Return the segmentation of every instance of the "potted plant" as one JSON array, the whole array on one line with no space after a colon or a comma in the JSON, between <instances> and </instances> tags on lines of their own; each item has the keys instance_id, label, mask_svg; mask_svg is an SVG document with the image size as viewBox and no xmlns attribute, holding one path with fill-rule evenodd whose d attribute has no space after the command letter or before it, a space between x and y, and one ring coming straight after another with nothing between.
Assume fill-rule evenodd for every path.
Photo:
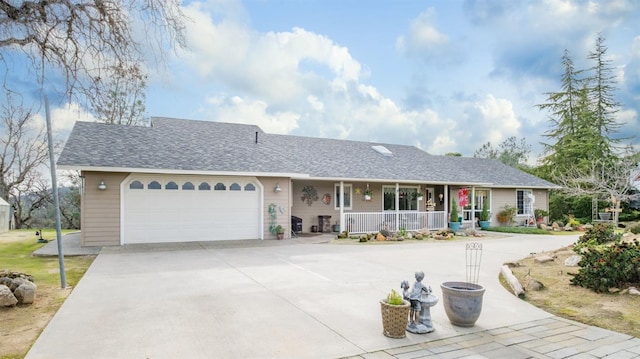
<instances>
[{"instance_id":1,"label":"potted plant","mask_svg":"<svg viewBox=\"0 0 640 359\"><path fill-rule=\"evenodd\" d=\"M383 329L383 334L388 337L393 338L404 338L406 335L406 329L408 322L408 316L410 309L410 303L403 299L402 295L394 290L393 289L386 299L380 300Z\"/></svg>"},{"instance_id":2,"label":"potted plant","mask_svg":"<svg viewBox=\"0 0 640 359\"><path fill-rule=\"evenodd\" d=\"M452 209L451 207L449 226L454 232L458 231L460 228L459 216L458 215L457 205L453 199L452 202Z\"/></svg>"},{"instance_id":3,"label":"potted plant","mask_svg":"<svg viewBox=\"0 0 640 359\"><path fill-rule=\"evenodd\" d=\"M507 226L512 224L517 213L517 208L513 206L505 205L503 209L499 211L497 215L498 221L502 224Z\"/></svg>"},{"instance_id":4,"label":"potted plant","mask_svg":"<svg viewBox=\"0 0 640 359\"><path fill-rule=\"evenodd\" d=\"M474 326L481 313L485 288L477 283L479 275L479 271L481 258L482 244L475 242L466 244L466 270L467 276L466 281L452 281L441 283L443 305L447 316L453 325L464 327L470 327Z\"/></svg>"},{"instance_id":5,"label":"potted plant","mask_svg":"<svg viewBox=\"0 0 640 359\"><path fill-rule=\"evenodd\" d=\"M547 211L543 209L534 209L534 215L536 219L536 222L539 224L544 222L544 217L548 216L548 211Z\"/></svg>"},{"instance_id":6,"label":"potted plant","mask_svg":"<svg viewBox=\"0 0 640 359\"><path fill-rule=\"evenodd\" d=\"M481 229L485 229L489 228L490 224L490 216L488 208L488 201L483 201L482 211L481 212L479 218L479 222Z\"/></svg>"},{"instance_id":7,"label":"potted plant","mask_svg":"<svg viewBox=\"0 0 640 359\"><path fill-rule=\"evenodd\" d=\"M281 225L277 225L275 228L275 232L277 236L277 240L278 238L280 240L284 238L284 234L285 230L283 226Z\"/></svg>"},{"instance_id":8,"label":"potted plant","mask_svg":"<svg viewBox=\"0 0 640 359\"><path fill-rule=\"evenodd\" d=\"M373 198L372 197L373 194L371 190L367 189L364 193L364 197L365 201L369 201Z\"/></svg>"}]
</instances>

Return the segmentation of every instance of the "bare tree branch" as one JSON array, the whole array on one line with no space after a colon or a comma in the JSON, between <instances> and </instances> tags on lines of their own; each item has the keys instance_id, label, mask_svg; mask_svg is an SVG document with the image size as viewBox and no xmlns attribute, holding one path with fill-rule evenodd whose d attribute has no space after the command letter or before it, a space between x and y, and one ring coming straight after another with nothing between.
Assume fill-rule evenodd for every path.
<instances>
[{"instance_id":1,"label":"bare tree branch","mask_svg":"<svg viewBox=\"0 0 640 359\"><path fill-rule=\"evenodd\" d=\"M163 58L166 50L185 46L183 18L179 0L30 0L26 1L12 0L0 0L0 46L3 50L0 59L6 64L8 52L18 52L27 55L37 82L42 86L50 70L58 70L65 80L60 92L69 99L86 96L88 100L102 95L102 79L109 76L115 65L130 69L146 56L149 48L156 49L156 58ZM146 24L145 33L141 36L136 36L134 24Z\"/></svg>"},{"instance_id":2,"label":"bare tree branch","mask_svg":"<svg viewBox=\"0 0 640 359\"><path fill-rule=\"evenodd\" d=\"M46 184L38 170L47 163L48 155L48 147L44 128L39 128L34 122L32 111L14 103L10 93L6 93L6 101L3 101L0 110L0 197L11 203L14 208L14 223L18 229L22 224L30 220L32 211L47 203L49 197Z\"/></svg>"},{"instance_id":3,"label":"bare tree branch","mask_svg":"<svg viewBox=\"0 0 640 359\"><path fill-rule=\"evenodd\" d=\"M586 169L582 169L578 167L567 169L566 173L560 174L555 176L555 182L563 187L563 191L571 195L585 195L596 196L601 199L607 200L611 203L614 214L614 221L617 223L618 214L621 202L631 202L629 201L640 199L640 193L633 191L634 187L633 180L638 177L640 168L637 158L638 154L629 146L622 155L616 159L597 159L593 160L590 167Z\"/></svg>"}]
</instances>

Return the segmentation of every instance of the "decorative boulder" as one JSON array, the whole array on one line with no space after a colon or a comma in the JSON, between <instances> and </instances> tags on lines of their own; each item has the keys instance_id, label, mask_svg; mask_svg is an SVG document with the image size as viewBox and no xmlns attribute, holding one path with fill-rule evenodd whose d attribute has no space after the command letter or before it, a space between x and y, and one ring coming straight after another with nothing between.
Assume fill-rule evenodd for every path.
<instances>
[{"instance_id":1,"label":"decorative boulder","mask_svg":"<svg viewBox=\"0 0 640 359\"><path fill-rule=\"evenodd\" d=\"M10 289L5 285L0 285L0 306L6 307L15 306L18 302L17 298L14 295Z\"/></svg>"},{"instance_id":2,"label":"decorative boulder","mask_svg":"<svg viewBox=\"0 0 640 359\"><path fill-rule=\"evenodd\" d=\"M553 262L554 260L554 258L548 255L540 255L535 258L535 262L538 263L542 263Z\"/></svg>"},{"instance_id":3,"label":"decorative boulder","mask_svg":"<svg viewBox=\"0 0 640 359\"><path fill-rule=\"evenodd\" d=\"M25 281L13 292L16 298L20 304L31 304L35 301L36 293L37 286L33 283L29 281Z\"/></svg>"},{"instance_id":4,"label":"decorative boulder","mask_svg":"<svg viewBox=\"0 0 640 359\"><path fill-rule=\"evenodd\" d=\"M16 288L11 288L15 286L15 285L12 279L7 277L0 277L0 285L4 285L8 287L12 290Z\"/></svg>"},{"instance_id":5,"label":"decorative boulder","mask_svg":"<svg viewBox=\"0 0 640 359\"><path fill-rule=\"evenodd\" d=\"M577 267L581 259L581 256L579 255L573 255L564 260L564 265L566 266L573 267Z\"/></svg>"},{"instance_id":6,"label":"decorative boulder","mask_svg":"<svg viewBox=\"0 0 640 359\"><path fill-rule=\"evenodd\" d=\"M544 285L536 279L531 278L527 281L526 286L526 288L529 290L534 291L538 291L543 289L544 287Z\"/></svg>"}]
</instances>

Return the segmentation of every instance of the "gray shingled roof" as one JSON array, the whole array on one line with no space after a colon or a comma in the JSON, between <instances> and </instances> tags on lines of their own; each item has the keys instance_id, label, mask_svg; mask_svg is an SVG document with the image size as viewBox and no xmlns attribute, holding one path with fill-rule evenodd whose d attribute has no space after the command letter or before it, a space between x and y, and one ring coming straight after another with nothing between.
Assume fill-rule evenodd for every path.
<instances>
[{"instance_id":1,"label":"gray shingled roof","mask_svg":"<svg viewBox=\"0 0 640 359\"><path fill-rule=\"evenodd\" d=\"M74 168L86 170L143 171L156 170L160 172L172 170L195 172L219 173L238 172L265 176L286 174L316 178L361 180L381 180L411 182L427 182L457 184L490 184L494 186L552 188L558 186L494 160L431 155L413 146L270 134L253 125L161 118L152 118L152 127L135 127L88 122L76 123L57 162L61 168ZM394 154L390 158L371 149L375 145L383 145Z\"/></svg>"}]
</instances>

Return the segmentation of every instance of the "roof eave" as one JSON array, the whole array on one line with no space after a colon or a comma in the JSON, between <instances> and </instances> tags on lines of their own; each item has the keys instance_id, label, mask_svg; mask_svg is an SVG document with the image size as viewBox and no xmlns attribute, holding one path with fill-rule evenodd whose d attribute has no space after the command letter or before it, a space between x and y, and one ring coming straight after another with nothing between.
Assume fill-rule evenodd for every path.
<instances>
[{"instance_id":1,"label":"roof eave","mask_svg":"<svg viewBox=\"0 0 640 359\"><path fill-rule=\"evenodd\" d=\"M146 168L109 167L60 165L56 167L61 170L75 170L84 171L103 172L126 173L143 173L166 174L199 175L235 176L277 177L294 178L306 178L310 175L297 173L283 173L261 172L249 172L227 171L186 170L178 169Z\"/></svg>"}]
</instances>

